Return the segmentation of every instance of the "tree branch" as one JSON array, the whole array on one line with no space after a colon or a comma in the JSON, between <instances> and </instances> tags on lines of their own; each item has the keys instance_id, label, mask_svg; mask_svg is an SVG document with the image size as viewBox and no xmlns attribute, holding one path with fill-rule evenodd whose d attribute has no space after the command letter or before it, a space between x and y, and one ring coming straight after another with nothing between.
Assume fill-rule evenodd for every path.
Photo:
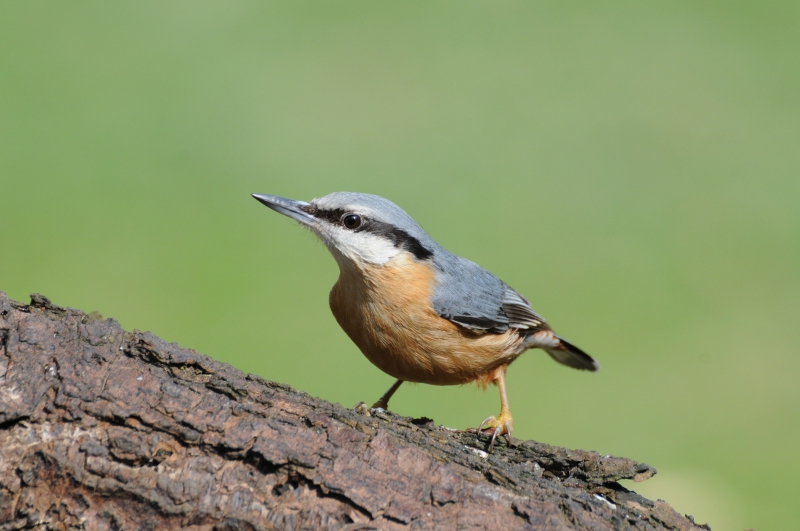
<instances>
[{"instance_id":1,"label":"tree branch","mask_svg":"<svg viewBox=\"0 0 800 531\"><path fill-rule=\"evenodd\" d=\"M661 501L654 503L618 485L620 479L645 480L656 472L651 466L624 459L526 441L509 448L502 442L487 456L485 436L436 426L430 419L407 419L390 413L368 416L243 372L145 332L125 332L116 321L57 306L41 295L33 295L30 305L12 301L0 291L0 529L192 529L196 530L317 529L580 529L605 530L702 529Z\"/></svg>"}]
</instances>

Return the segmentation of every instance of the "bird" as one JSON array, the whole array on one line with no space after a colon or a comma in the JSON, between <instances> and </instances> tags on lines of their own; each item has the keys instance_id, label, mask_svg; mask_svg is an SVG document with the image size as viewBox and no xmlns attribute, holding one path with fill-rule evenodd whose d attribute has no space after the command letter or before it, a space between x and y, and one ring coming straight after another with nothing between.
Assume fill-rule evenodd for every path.
<instances>
[{"instance_id":1,"label":"bird","mask_svg":"<svg viewBox=\"0 0 800 531\"><path fill-rule=\"evenodd\" d=\"M339 325L369 361L397 381L371 406L373 410L387 410L390 399L404 381L438 385L475 383L484 388L495 383L499 389L501 406L499 414L485 419L478 428L478 434L490 429L489 453L493 451L497 436L505 436L510 446L513 423L507 396L505 378L509 365L527 349L541 348L556 361L569 367L595 372L601 367L592 357L554 332L542 316L532 309L529 300L478 264L448 251L440 245L406 212L388 199L375 195L352 192L337 192L306 202L267 194L251 194L263 205L298 222L320 238L339 266L340 274L329 295L330 308Z\"/></svg>"}]
</instances>

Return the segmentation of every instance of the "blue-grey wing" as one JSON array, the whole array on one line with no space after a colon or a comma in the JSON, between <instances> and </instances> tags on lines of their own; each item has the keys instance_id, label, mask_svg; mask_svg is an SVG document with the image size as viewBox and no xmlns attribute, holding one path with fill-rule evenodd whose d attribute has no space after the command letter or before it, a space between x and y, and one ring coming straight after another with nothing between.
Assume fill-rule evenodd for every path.
<instances>
[{"instance_id":1,"label":"blue-grey wing","mask_svg":"<svg viewBox=\"0 0 800 531\"><path fill-rule=\"evenodd\" d=\"M498 278L475 263L455 255L451 255L437 263L437 283L432 301L434 308L440 316L466 328L479 332L502 333L512 328L519 329L521 333L527 334L550 329L545 320L532 309L528 300Z\"/></svg>"}]
</instances>

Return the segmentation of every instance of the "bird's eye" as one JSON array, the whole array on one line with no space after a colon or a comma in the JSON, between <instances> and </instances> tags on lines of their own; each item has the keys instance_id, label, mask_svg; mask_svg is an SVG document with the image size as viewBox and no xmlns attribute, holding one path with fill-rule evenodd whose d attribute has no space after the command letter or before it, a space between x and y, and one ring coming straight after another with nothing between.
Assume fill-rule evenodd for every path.
<instances>
[{"instance_id":1,"label":"bird's eye","mask_svg":"<svg viewBox=\"0 0 800 531\"><path fill-rule=\"evenodd\" d=\"M362 225L362 217L356 214L348 214L342 217L342 224L347 228L352 230L356 229Z\"/></svg>"}]
</instances>

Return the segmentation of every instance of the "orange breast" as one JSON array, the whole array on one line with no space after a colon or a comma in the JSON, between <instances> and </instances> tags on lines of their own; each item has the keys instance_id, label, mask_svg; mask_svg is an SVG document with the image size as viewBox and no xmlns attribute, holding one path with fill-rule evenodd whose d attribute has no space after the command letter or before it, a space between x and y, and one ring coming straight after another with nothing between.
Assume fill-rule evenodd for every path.
<instances>
[{"instance_id":1,"label":"orange breast","mask_svg":"<svg viewBox=\"0 0 800 531\"><path fill-rule=\"evenodd\" d=\"M520 336L513 330L500 334L476 334L437 315L431 303L434 284L434 271L427 263L418 261L408 253L403 252L384 265L361 269L355 266L341 267L340 277L330 293L330 305L333 313L342 328L372 363L391 376L406 381L442 385L460 384L470 382L480 378L500 365L512 362L524 349Z\"/></svg>"}]
</instances>

